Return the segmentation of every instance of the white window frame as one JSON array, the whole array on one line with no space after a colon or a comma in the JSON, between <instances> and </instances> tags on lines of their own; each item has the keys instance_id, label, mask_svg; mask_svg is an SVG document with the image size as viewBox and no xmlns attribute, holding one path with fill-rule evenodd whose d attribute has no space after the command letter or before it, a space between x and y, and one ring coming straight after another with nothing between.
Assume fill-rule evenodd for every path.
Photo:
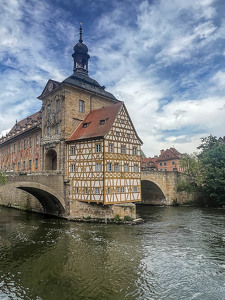
<instances>
[{"instance_id":1,"label":"white window frame","mask_svg":"<svg viewBox=\"0 0 225 300\"><path fill-rule=\"evenodd\" d=\"M114 163L114 172L119 172L119 163Z\"/></svg>"},{"instance_id":2,"label":"white window frame","mask_svg":"<svg viewBox=\"0 0 225 300\"><path fill-rule=\"evenodd\" d=\"M125 145L121 145L121 154L126 154L126 146Z\"/></svg>"},{"instance_id":3,"label":"white window frame","mask_svg":"<svg viewBox=\"0 0 225 300\"><path fill-rule=\"evenodd\" d=\"M100 153L101 151L101 144L96 144L96 153Z\"/></svg>"},{"instance_id":4,"label":"white window frame","mask_svg":"<svg viewBox=\"0 0 225 300\"><path fill-rule=\"evenodd\" d=\"M114 153L114 144L109 144L109 151L110 153Z\"/></svg>"},{"instance_id":5,"label":"white window frame","mask_svg":"<svg viewBox=\"0 0 225 300\"><path fill-rule=\"evenodd\" d=\"M134 172L139 172L139 166L135 164L134 167Z\"/></svg>"},{"instance_id":6,"label":"white window frame","mask_svg":"<svg viewBox=\"0 0 225 300\"><path fill-rule=\"evenodd\" d=\"M74 173L75 171L75 164L71 164L70 167L70 172Z\"/></svg>"},{"instance_id":7,"label":"white window frame","mask_svg":"<svg viewBox=\"0 0 225 300\"><path fill-rule=\"evenodd\" d=\"M133 155L137 155L137 147L133 147Z\"/></svg>"},{"instance_id":8,"label":"white window frame","mask_svg":"<svg viewBox=\"0 0 225 300\"><path fill-rule=\"evenodd\" d=\"M107 170L108 172L112 172L112 163L107 163Z\"/></svg>"},{"instance_id":9,"label":"white window frame","mask_svg":"<svg viewBox=\"0 0 225 300\"><path fill-rule=\"evenodd\" d=\"M124 172L129 172L129 164L125 163L124 166Z\"/></svg>"},{"instance_id":10,"label":"white window frame","mask_svg":"<svg viewBox=\"0 0 225 300\"><path fill-rule=\"evenodd\" d=\"M102 172L102 163L96 163L96 172Z\"/></svg>"},{"instance_id":11,"label":"white window frame","mask_svg":"<svg viewBox=\"0 0 225 300\"><path fill-rule=\"evenodd\" d=\"M75 148L76 147L72 146L70 148L70 155L75 155Z\"/></svg>"}]
</instances>

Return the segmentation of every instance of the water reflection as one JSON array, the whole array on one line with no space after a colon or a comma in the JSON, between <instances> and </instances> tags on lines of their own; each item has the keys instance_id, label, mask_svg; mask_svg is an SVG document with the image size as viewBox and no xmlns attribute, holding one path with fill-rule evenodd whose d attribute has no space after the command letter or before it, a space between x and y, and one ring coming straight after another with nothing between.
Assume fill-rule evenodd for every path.
<instances>
[{"instance_id":1,"label":"water reflection","mask_svg":"<svg viewBox=\"0 0 225 300\"><path fill-rule=\"evenodd\" d=\"M207 299L223 299L225 290L224 280L225 270L225 227L224 222L225 212L221 210L205 210L190 208L156 207L141 207L138 212L145 220L144 224L137 226L112 225L83 223L72 223L67 221L34 214L29 214L11 209L1 208L0 215L0 299L32 299L54 300L72 299L113 299L118 300L129 299Z\"/></svg>"},{"instance_id":2,"label":"water reflection","mask_svg":"<svg viewBox=\"0 0 225 300\"><path fill-rule=\"evenodd\" d=\"M66 221L51 219L33 215L29 219L24 212L12 211L8 217L4 208L1 214L6 214L1 220L1 236L5 238L1 240L0 254L1 258L1 269L2 291L12 297L38 299L115 299L115 295L122 299L135 299L135 289L136 281L139 277L140 247L140 236L135 233L138 228L124 226L70 223ZM130 242L135 239L135 243Z\"/></svg>"}]
</instances>

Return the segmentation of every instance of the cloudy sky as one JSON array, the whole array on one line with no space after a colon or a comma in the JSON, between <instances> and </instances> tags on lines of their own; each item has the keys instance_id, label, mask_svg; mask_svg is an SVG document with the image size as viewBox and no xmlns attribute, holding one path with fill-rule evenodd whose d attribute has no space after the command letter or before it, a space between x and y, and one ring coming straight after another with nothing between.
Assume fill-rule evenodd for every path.
<instances>
[{"instance_id":1,"label":"cloudy sky","mask_svg":"<svg viewBox=\"0 0 225 300\"><path fill-rule=\"evenodd\" d=\"M147 156L159 155L159 150L174 146L178 151L192 153L200 142L200 138L208 135L225 136L225 0L111 0L105 0L0 0L0 135L8 130L18 121L39 110L42 104L38 98L49 78L60 81L72 74L73 62L71 55L79 37L79 22L83 21L83 38L90 51L89 75L103 85L120 100L124 101L139 135L144 142L143 150Z\"/></svg>"}]
</instances>

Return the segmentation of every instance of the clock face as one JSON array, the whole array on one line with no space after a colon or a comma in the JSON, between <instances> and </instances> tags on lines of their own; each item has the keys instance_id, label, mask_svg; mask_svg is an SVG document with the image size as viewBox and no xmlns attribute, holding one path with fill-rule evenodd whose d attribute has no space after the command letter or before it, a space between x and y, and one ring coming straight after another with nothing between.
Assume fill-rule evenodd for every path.
<instances>
[{"instance_id":1,"label":"clock face","mask_svg":"<svg viewBox=\"0 0 225 300\"><path fill-rule=\"evenodd\" d=\"M51 81L48 86L48 90L49 92L52 91L53 87L53 83Z\"/></svg>"}]
</instances>

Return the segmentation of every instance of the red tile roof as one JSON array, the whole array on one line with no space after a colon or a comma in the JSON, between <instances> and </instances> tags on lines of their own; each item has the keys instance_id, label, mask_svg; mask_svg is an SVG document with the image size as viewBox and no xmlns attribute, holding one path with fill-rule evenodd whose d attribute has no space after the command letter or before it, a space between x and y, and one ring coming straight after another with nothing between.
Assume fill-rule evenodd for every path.
<instances>
[{"instance_id":1,"label":"red tile roof","mask_svg":"<svg viewBox=\"0 0 225 300\"><path fill-rule=\"evenodd\" d=\"M100 137L103 137L108 133L112 126L119 112L123 105L123 101L115 104L105 107L91 111L86 117L80 124L70 137L66 140L69 141L73 141L82 140ZM104 124L100 124L100 120L105 120ZM84 124L88 125L84 128Z\"/></svg>"},{"instance_id":2,"label":"red tile roof","mask_svg":"<svg viewBox=\"0 0 225 300\"><path fill-rule=\"evenodd\" d=\"M181 153L179 152L174 148L168 148L170 149L166 149L163 153L162 152L159 156L157 160L158 161L162 161L174 159L179 159L181 157Z\"/></svg>"},{"instance_id":3,"label":"red tile roof","mask_svg":"<svg viewBox=\"0 0 225 300\"><path fill-rule=\"evenodd\" d=\"M21 126L23 127L27 126L25 124L27 123L28 119L28 117L31 121L34 120L32 121L37 121L38 115L39 117L40 112L37 112L33 114L20 121L16 123L10 131L9 133L14 131L16 128Z\"/></svg>"}]
</instances>

